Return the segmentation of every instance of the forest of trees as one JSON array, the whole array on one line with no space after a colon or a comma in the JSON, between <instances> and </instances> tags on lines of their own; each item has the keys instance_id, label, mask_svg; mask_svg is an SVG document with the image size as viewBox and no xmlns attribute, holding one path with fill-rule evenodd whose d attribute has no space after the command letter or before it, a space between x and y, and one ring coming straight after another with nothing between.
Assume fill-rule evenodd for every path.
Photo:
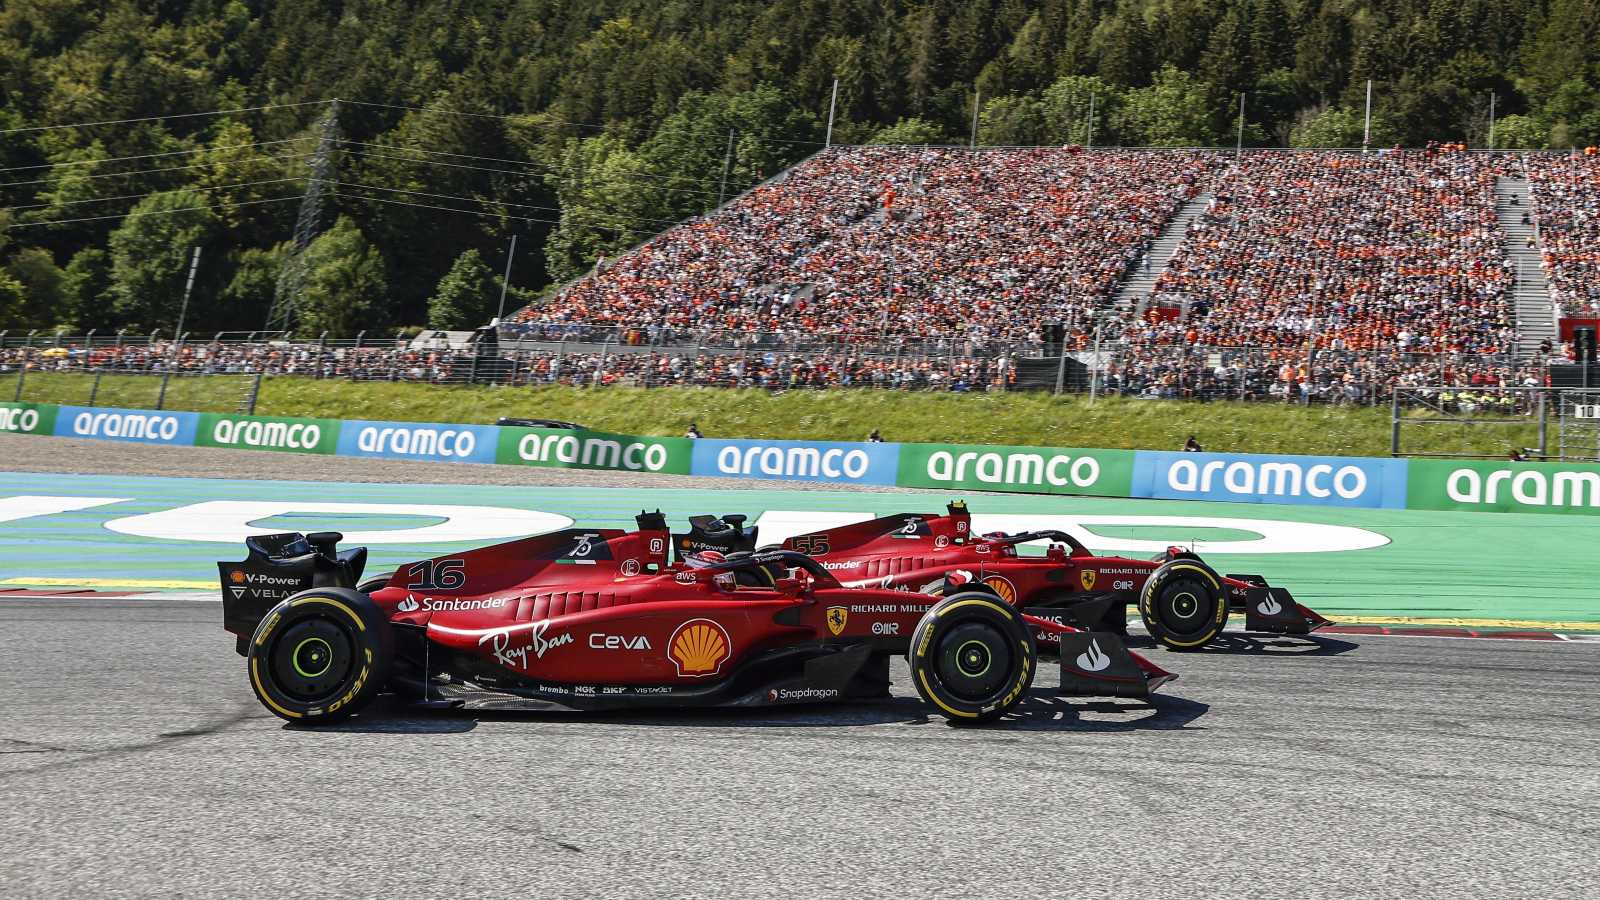
<instances>
[{"instance_id":1,"label":"forest of trees","mask_svg":"<svg viewBox=\"0 0 1600 900\"><path fill-rule=\"evenodd\" d=\"M1095 145L1233 145L1240 93L1246 95L1245 143L1252 146L1359 146L1365 83L1374 81L1374 143L1488 143L1492 95L1497 147L1564 148L1600 142L1600 0L479 0L7 0L0 8L0 329L173 329L193 246L203 250L187 326L198 332L263 328L331 99L338 98L331 185L316 239L306 249L299 332L386 332L402 326L473 327L495 313L511 235L517 236L508 310L680 219L701 213L822 147L833 80L838 83L837 143L966 143L977 99L979 142L988 145L1087 143L1092 131Z\"/></svg>"}]
</instances>

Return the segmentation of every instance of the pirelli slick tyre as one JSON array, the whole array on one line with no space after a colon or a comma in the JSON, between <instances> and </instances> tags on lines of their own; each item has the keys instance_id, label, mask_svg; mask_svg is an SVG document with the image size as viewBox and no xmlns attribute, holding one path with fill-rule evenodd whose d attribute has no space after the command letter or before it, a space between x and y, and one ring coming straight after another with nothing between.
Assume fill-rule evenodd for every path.
<instances>
[{"instance_id":1,"label":"pirelli slick tyre","mask_svg":"<svg viewBox=\"0 0 1600 900\"><path fill-rule=\"evenodd\" d=\"M908 659L915 688L924 699L954 724L978 724L999 718L1016 706L1031 686L1037 667L1038 655L1033 636L1023 620L1021 612L989 592L962 591L940 601L925 613L912 633Z\"/></svg>"},{"instance_id":2,"label":"pirelli slick tyre","mask_svg":"<svg viewBox=\"0 0 1600 900\"><path fill-rule=\"evenodd\" d=\"M1145 627L1156 641L1171 650L1186 651L1199 649L1212 641L1223 631L1228 619L1228 609L1220 577L1201 561L1180 557L1161 566L1147 579L1140 594L1139 609Z\"/></svg>"},{"instance_id":3,"label":"pirelli slick tyre","mask_svg":"<svg viewBox=\"0 0 1600 900\"><path fill-rule=\"evenodd\" d=\"M365 593L341 588L317 588L298 593L272 608L257 627L248 646L247 665L252 688L263 706L291 723L312 725L333 722L353 714L368 704L386 682L392 657L392 630L383 612Z\"/></svg>"}]
</instances>

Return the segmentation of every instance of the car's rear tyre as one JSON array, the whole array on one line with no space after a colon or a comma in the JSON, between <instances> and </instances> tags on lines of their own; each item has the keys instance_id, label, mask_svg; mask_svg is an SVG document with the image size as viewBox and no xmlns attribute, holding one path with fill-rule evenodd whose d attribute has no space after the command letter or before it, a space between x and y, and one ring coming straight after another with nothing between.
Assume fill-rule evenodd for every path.
<instances>
[{"instance_id":1,"label":"car's rear tyre","mask_svg":"<svg viewBox=\"0 0 1600 900\"><path fill-rule=\"evenodd\" d=\"M1002 717L1019 702L1032 684L1038 661L1037 648L1019 610L988 592L962 591L940 601L925 613L912 633L908 657L913 683L923 698L954 724L978 724Z\"/></svg>"},{"instance_id":2,"label":"car's rear tyre","mask_svg":"<svg viewBox=\"0 0 1600 900\"><path fill-rule=\"evenodd\" d=\"M1140 594L1139 609L1145 627L1156 641L1169 649L1183 651L1199 649L1212 641L1223 631L1228 619L1228 610L1220 577L1202 562L1190 559L1176 559L1163 564L1147 579Z\"/></svg>"},{"instance_id":3,"label":"car's rear tyre","mask_svg":"<svg viewBox=\"0 0 1600 900\"><path fill-rule=\"evenodd\" d=\"M247 663L252 688L265 708L284 719L299 724L323 724L347 717L367 705L386 682L392 658L392 631L384 613L365 593L341 588L317 588L298 593L274 606L257 627L248 646Z\"/></svg>"}]
</instances>

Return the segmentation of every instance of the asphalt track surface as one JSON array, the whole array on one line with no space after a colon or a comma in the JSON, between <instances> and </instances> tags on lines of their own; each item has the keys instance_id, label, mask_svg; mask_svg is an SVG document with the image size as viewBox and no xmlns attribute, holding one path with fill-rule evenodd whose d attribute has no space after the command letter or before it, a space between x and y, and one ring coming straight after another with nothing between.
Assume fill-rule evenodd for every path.
<instances>
[{"instance_id":1,"label":"asphalt track surface","mask_svg":"<svg viewBox=\"0 0 1600 900\"><path fill-rule=\"evenodd\" d=\"M986 729L957 729L926 713L897 662L892 701L737 714L561 716L421 714L381 705L332 730L289 728L256 703L214 602L59 598L0 600L0 896L663 897L717 896L1432 897L1594 897L1600 845L1600 643L1338 635L1311 640L1231 638L1222 649L1190 654L1147 651L1182 677L1150 703L1054 698L1049 666L1015 718ZM81 456L51 452L61 471L101 471Z\"/></svg>"}]
</instances>

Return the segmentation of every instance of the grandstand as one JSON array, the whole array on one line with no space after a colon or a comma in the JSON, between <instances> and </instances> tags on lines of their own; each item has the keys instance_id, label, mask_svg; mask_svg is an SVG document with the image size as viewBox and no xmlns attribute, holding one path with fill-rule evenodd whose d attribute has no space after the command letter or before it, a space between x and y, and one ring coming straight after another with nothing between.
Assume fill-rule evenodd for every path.
<instances>
[{"instance_id":1,"label":"grandstand","mask_svg":"<svg viewBox=\"0 0 1600 900\"><path fill-rule=\"evenodd\" d=\"M1519 319L1550 335L1556 316L1594 316L1600 308L1600 158L1590 155L1469 152L1453 148L1381 152L1283 151L883 148L827 149L712 213L671 228L502 323L500 350L513 365L484 365L482 349L423 348L403 341L327 344L151 343L0 347L0 370L262 373L442 383L489 380L514 384L743 386L769 388L871 387L962 392L1015 389L1019 358L1072 354L1096 369L1101 390L1144 397L1378 403L1400 385L1539 386L1559 349L1519 340ZM1512 260L1532 251L1541 253L1543 279L1518 278Z\"/></svg>"}]
</instances>

